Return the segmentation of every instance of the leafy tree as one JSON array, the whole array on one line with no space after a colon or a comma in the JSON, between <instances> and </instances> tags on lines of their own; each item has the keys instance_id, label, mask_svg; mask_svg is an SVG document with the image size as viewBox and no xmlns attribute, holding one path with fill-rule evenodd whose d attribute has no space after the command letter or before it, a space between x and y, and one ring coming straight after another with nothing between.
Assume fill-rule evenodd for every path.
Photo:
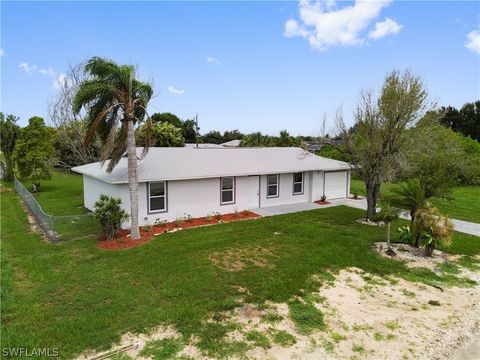
<instances>
[{"instance_id":1,"label":"leafy tree","mask_svg":"<svg viewBox=\"0 0 480 360\"><path fill-rule=\"evenodd\" d=\"M283 130L281 131L280 132L279 137L275 139L275 145L279 147L293 147L298 146L300 145L300 141L294 137L289 134L287 130Z\"/></svg>"},{"instance_id":2,"label":"leafy tree","mask_svg":"<svg viewBox=\"0 0 480 360\"><path fill-rule=\"evenodd\" d=\"M380 213L376 214L376 219L385 222L387 225L387 249L386 254L390 256L396 255L391 246L391 236L390 238L391 230L391 223L399 218L399 210L391 205L389 201L384 201L381 205L381 209Z\"/></svg>"},{"instance_id":3,"label":"leafy tree","mask_svg":"<svg viewBox=\"0 0 480 360\"><path fill-rule=\"evenodd\" d=\"M197 133L196 129L195 120L191 119L190 119L183 121L182 128L182 135L186 143L195 143L197 138Z\"/></svg>"},{"instance_id":4,"label":"leafy tree","mask_svg":"<svg viewBox=\"0 0 480 360\"><path fill-rule=\"evenodd\" d=\"M4 172L3 176L4 180L9 181L13 180L14 172L14 161L13 156L15 145L20 134L20 127L15 123L18 121L18 117L10 114L5 116L3 112L0 112L0 148L2 152L4 159ZM2 165L3 168L3 162Z\"/></svg>"},{"instance_id":5,"label":"leafy tree","mask_svg":"<svg viewBox=\"0 0 480 360\"><path fill-rule=\"evenodd\" d=\"M135 67L130 65L120 65L110 60L98 57L93 57L86 63L85 70L90 77L81 83L75 97L73 111L78 114L83 107L87 113L88 125L84 144L89 145L97 133L103 141L102 158L108 161L107 171L111 172L123 156L126 150L128 157L128 180L130 197L131 239L140 239L138 216L138 190L137 157L135 135L135 126L144 120L147 106L153 94L152 85L136 80ZM146 137L144 155L150 144L150 137L151 121L147 118Z\"/></svg>"},{"instance_id":6,"label":"leafy tree","mask_svg":"<svg viewBox=\"0 0 480 360\"><path fill-rule=\"evenodd\" d=\"M182 130L171 124L167 122L153 124L151 130L151 141L150 146L163 147L184 147L184 139L182 135ZM146 141L146 125L142 125L138 130L137 141L139 145L144 146Z\"/></svg>"},{"instance_id":7,"label":"leafy tree","mask_svg":"<svg viewBox=\"0 0 480 360\"><path fill-rule=\"evenodd\" d=\"M351 156L347 151L345 145L341 144L340 145L326 144L317 152L316 153L317 155L333 159L350 163L352 162L352 158Z\"/></svg>"},{"instance_id":8,"label":"leafy tree","mask_svg":"<svg viewBox=\"0 0 480 360\"><path fill-rule=\"evenodd\" d=\"M52 130L47 127L41 117L33 117L29 119L29 125L22 129L18 140L15 147L14 156L15 161L18 167L19 172L22 179L31 179L33 184L33 192L40 191L40 180L45 179L50 179L51 175L50 168L52 159L54 154L53 141L53 135Z\"/></svg>"},{"instance_id":9,"label":"leafy tree","mask_svg":"<svg viewBox=\"0 0 480 360\"><path fill-rule=\"evenodd\" d=\"M459 132L476 140L476 141L480 141L480 100L470 103L464 104L460 110L450 106L441 108L441 113L443 113L441 124L457 132Z\"/></svg>"},{"instance_id":10,"label":"leafy tree","mask_svg":"<svg viewBox=\"0 0 480 360\"><path fill-rule=\"evenodd\" d=\"M102 229L106 239L109 240L113 239L121 228L122 223L128 220L129 217L125 210L121 209L121 199L112 197L103 194L99 196L99 200L95 202L94 207L95 208L94 213L95 218L100 222Z\"/></svg>"},{"instance_id":11,"label":"leafy tree","mask_svg":"<svg viewBox=\"0 0 480 360\"><path fill-rule=\"evenodd\" d=\"M241 140L244 136L239 130L235 129L236 130L226 131L224 132L223 137L223 141L221 142L226 142L234 140Z\"/></svg>"},{"instance_id":12,"label":"leafy tree","mask_svg":"<svg viewBox=\"0 0 480 360\"><path fill-rule=\"evenodd\" d=\"M182 128L183 123L181 119L175 115L171 113L167 112L163 113L156 113L152 114L151 119L151 120L153 124L158 123L163 123L165 122L175 126L178 128Z\"/></svg>"},{"instance_id":13,"label":"leafy tree","mask_svg":"<svg viewBox=\"0 0 480 360\"><path fill-rule=\"evenodd\" d=\"M376 210L376 206L380 193L380 187L383 181L393 180L404 167L404 145L407 139L407 129L416 123L423 115L427 109L428 103L428 96L424 85L420 78L407 71L403 73L396 70L387 75L378 99L374 99L373 95L367 91L363 93L355 114L355 131L349 131L341 118L337 119L341 132L357 173L365 183L367 195L367 209L366 216L367 220L372 220Z\"/></svg>"},{"instance_id":14,"label":"leafy tree","mask_svg":"<svg viewBox=\"0 0 480 360\"><path fill-rule=\"evenodd\" d=\"M243 138L241 143L240 146L245 147L265 147L274 146L275 143L273 138L267 135L264 135L259 132L255 132L257 133L252 133L247 135Z\"/></svg>"},{"instance_id":15,"label":"leafy tree","mask_svg":"<svg viewBox=\"0 0 480 360\"><path fill-rule=\"evenodd\" d=\"M416 247L418 247L419 235L415 228L415 216L418 210L424 207L427 199L425 195L425 192L418 179L411 179L404 183L402 183L392 189L392 195L389 197L391 204L399 208L408 210L411 218L410 223L410 233L414 238Z\"/></svg>"},{"instance_id":16,"label":"leafy tree","mask_svg":"<svg viewBox=\"0 0 480 360\"><path fill-rule=\"evenodd\" d=\"M480 145L477 141L473 140L442 126L433 124L426 126L418 126L409 133L406 155L409 165L405 172L405 177L418 179L425 192L425 197L439 197L450 198L452 187L461 184L470 184L474 185L480 183Z\"/></svg>"},{"instance_id":17,"label":"leafy tree","mask_svg":"<svg viewBox=\"0 0 480 360\"><path fill-rule=\"evenodd\" d=\"M207 143L220 144L223 142L223 137L221 133L218 131L214 130L207 133L201 137L203 143Z\"/></svg>"}]
</instances>

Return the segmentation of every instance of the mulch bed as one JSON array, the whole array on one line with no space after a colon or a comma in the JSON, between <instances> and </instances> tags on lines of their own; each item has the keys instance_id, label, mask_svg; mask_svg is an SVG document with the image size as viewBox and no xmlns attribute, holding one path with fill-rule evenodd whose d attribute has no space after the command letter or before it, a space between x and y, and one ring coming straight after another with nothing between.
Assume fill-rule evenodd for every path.
<instances>
[{"instance_id":1,"label":"mulch bed","mask_svg":"<svg viewBox=\"0 0 480 360\"><path fill-rule=\"evenodd\" d=\"M320 205L324 205L331 204L330 202L326 201L316 200L318 201L314 201L314 203Z\"/></svg>"},{"instance_id":2,"label":"mulch bed","mask_svg":"<svg viewBox=\"0 0 480 360\"><path fill-rule=\"evenodd\" d=\"M213 216L208 220L207 217L195 218L184 220L179 224L176 222L171 222L160 225L154 225L150 227L140 227L140 239L136 240L131 239L130 234L130 230L120 230L116 237L108 242L103 235L97 243L97 248L105 250L115 250L132 248L147 243L159 235L165 233L178 231L184 229L230 222L234 221L259 218L261 216L255 213L248 211L243 211L236 214L232 213Z\"/></svg>"}]
</instances>

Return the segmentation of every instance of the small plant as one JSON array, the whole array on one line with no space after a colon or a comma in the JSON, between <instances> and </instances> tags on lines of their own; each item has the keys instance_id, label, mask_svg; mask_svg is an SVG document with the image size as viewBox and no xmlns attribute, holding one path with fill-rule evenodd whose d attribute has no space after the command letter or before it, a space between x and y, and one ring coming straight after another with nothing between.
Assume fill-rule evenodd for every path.
<instances>
[{"instance_id":1,"label":"small plant","mask_svg":"<svg viewBox=\"0 0 480 360\"><path fill-rule=\"evenodd\" d=\"M321 198L321 202L326 202L327 197L325 196L327 195L322 195Z\"/></svg>"},{"instance_id":2,"label":"small plant","mask_svg":"<svg viewBox=\"0 0 480 360\"><path fill-rule=\"evenodd\" d=\"M184 213L184 220L187 222L193 222L193 218L190 214Z\"/></svg>"},{"instance_id":3,"label":"small plant","mask_svg":"<svg viewBox=\"0 0 480 360\"><path fill-rule=\"evenodd\" d=\"M233 214L233 216L237 218L238 216L239 218L239 213L237 209L236 208Z\"/></svg>"},{"instance_id":4,"label":"small plant","mask_svg":"<svg viewBox=\"0 0 480 360\"><path fill-rule=\"evenodd\" d=\"M392 222L398 219L399 215L399 209L392 207L388 201L385 201L381 206L381 212L376 215L376 219L383 221L387 224L387 249L386 254L390 256L394 256L396 255L391 246L390 238L391 226Z\"/></svg>"},{"instance_id":5,"label":"small plant","mask_svg":"<svg viewBox=\"0 0 480 360\"><path fill-rule=\"evenodd\" d=\"M214 217L218 222L221 218L221 214L218 212L214 212L213 215Z\"/></svg>"},{"instance_id":6,"label":"small plant","mask_svg":"<svg viewBox=\"0 0 480 360\"><path fill-rule=\"evenodd\" d=\"M181 218L176 218L175 222L175 226L178 227L179 227L183 224L184 220Z\"/></svg>"},{"instance_id":7,"label":"small plant","mask_svg":"<svg viewBox=\"0 0 480 360\"><path fill-rule=\"evenodd\" d=\"M415 216L415 223L419 230L420 236L425 247L425 255L430 257L433 253L433 250L440 244L448 247L451 243L454 231L454 226L451 220L445 216L436 208L428 203L424 207L418 210Z\"/></svg>"},{"instance_id":8,"label":"small plant","mask_svg":"<svg viewBox=\"0 0 480 360\"><path fill-rule=\"evenodd\" d=\"M404 227L399 227L397 228L397 232L400 234L399 239L400 242L403 242L413 244L413 237L412 235L410 226L402 226Z\"/></svg>"},{"instance_id":9,"label":"small plant","mask_svg":"<svg viewBox=\"0 0 480 360\"><path fill-rule=\"evenodd\" d=\"M353 193L353 197L354 199L358 199L358 193L354 192Z\"/></svg>"},{"instance_id":10,"label":"small plant","mask_svg":"<svg viewBox=\"0 0 480 360\"><path fill-rule=\"evenodd\" d=\"M95 217L100 223L104 234L107 240L113 239L121 228L122 223L128 220L129 216L126 211L121 208L122 203L120 198L109 197L109 196L102 194L99 199L95 204L95 209L94 213Z\"/></svg>"},{"instance_id":11,"label":"small plant","mask_svg":"<svg viewBox=\"0 0 480 360\"><path fill-rule=\"evenodd\" d=\"M163 227L167 224L167 220L161 220L160 218L156 218L155 223L155 225L162 227Z\"/></svg>"},{"instance_id":12,"label":"small plant","mask_svg":"<svg viewBox=\"0 0 480 360\"><path fill-rule=\"evenodd\" d=\"M213 218L212 214L208 213L206 216L206 220L207 222L211 222Z\"/></svg>"},{"instance_id":13,"label":"small plant","mask_svg":"<svg viewBox=\"0 0 480 360\"><path fill-rule=\"evenodd\" d=\"M152 229L152 225L148 224L146 225L144 225L143 228L145 231L150 232Z\"/></svg>"}]
</instances>

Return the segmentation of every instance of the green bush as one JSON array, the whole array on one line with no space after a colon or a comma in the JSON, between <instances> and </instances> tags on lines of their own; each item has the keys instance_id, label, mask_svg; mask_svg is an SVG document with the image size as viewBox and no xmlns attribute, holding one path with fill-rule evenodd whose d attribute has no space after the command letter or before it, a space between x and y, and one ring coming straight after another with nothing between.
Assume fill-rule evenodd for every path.
<instances>
[{"instance_id":1,"label":"green bush","mask_svg":"<svg viewBox=\"0 0 480 360\"><path fill-rule=\"evenodd\" d=\"M122 223L129 219L129 215L121 207L121 199L112 197L102 194L99 199L95 204L95 218L100 222L103 231L107 240L111 240L117 234L121 227Z\"/></svg>"}]
</instances>

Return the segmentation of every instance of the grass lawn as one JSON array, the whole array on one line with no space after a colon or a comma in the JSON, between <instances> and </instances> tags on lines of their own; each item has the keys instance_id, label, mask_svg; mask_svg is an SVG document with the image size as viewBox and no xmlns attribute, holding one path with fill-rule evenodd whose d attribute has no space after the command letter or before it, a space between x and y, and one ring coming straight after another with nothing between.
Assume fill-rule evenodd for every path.
<instances>
[{"instance_id":1,"label":"grass lawn","mask_svg":"<svg viewBox=\"0 0 480 360\"><path fill-rule=\"evenodd\" d=\"M60 170L54 170L52 173L52 180L41 180L40 192L34 194L35 198L42 208L45 213L55 216L55 229L58 241L67 241L86 238L87 237L94 238L98 236L100 229L96 220L91 216L80 216L90 213L83 205L83 181L81 175L74 173L70 173ZM32 186L31 181L21 181L30 192Z\"/></svg>"},{"instance_id":2,"label":"grass lawn","mask_svg":"<svg viewBox=\"0 0 480 360\"><path fill-rule=\"evenodd\" d=\"M451 201L443 199L435 198L430 199L430 202L441 210L445 214L453 218L473 222L480 223L480 186L459 186L454 188L452 192L454 200ZM363 181L356 179L351 179L351 192L361 195L365 195L366 193ZM385 196L390 194L391 190L396 184L387 183L381 185L381 194Z\"/></svg>"},{"instance_id":3,"label":"grass lawn","mask_svg":"<svg viewBox=\"0 0 480 360\"><path fill-rule=\"evenodd\" d=\"M17 194L8 191L2 193L1 212L2 348L19 347L35 348L42 347L59 348L61 358L71 357L88 348L105 349L127 332L144 332L159 324L174 325L185 337L195 333L199 339L199 348L210 354L221 356L218 344L227 331L218 323L204 323L208 317L216 313L231 309L238 305L239 295L238 286L248 289L245 301L260 304L267 300L287 303L295 295L303 295L302 290L316 289L320 284L312 279L313 274L326 279L327 271L335 272L352 265L378 275L398 275L410 280L441 283L456 281L453 275L441 277L426 269L408 269L401 262L380 257L370 249L374 242L385 240L385 229L358 224L354 220L362 217L363 211L343 206L193 229L162 235L151 242L137 248L121 251L99 251L92 239L72 241L57 245L47 244L37 233L32 233ZM448 250L453 253L480 254L480 238L456 233L453 246ZM239 257L245 260L245 267L240 271L226 271L223 266L235 261ZM62 201L78 201L67 194L79 194L67 189L55 189L54 194L67 193ZM311 309L296 309L293 305L291 312L299 316ZM45 184L43 198L47 197L49 185Z\"/></svg>"}]
</instances>

